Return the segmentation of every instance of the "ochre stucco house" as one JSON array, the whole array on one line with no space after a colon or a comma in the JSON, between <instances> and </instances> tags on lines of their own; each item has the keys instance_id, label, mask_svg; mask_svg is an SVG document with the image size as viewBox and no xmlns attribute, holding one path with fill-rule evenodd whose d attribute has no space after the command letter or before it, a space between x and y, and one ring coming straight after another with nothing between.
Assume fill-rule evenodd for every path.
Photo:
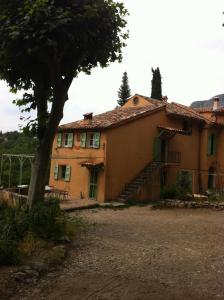
<instances>
[{"instance_id":1,"label":"ochre stucco house","mask_svg":"<svg viewBox=\"0 0 224 300\"><path fill-rule=\"evenodd\" d=\"M223 128L224 120L224 110L218 108L218 99L214 100L214 109L196 110L177 103L170 103L153 99L136 94L122 107L94 116L90 113L83 115L85 119L60 126L53 145L50 175L50 185L60 189L68 191L70 198L91 198L101 202L127 199L133 197L139 200L158 199L161 184L171 185L176 182L178 174L187 175L190 182L192 193L198 193L214 187L222 187L222 174L224 174L224 132Z\"/></svg>"}]
</instances>

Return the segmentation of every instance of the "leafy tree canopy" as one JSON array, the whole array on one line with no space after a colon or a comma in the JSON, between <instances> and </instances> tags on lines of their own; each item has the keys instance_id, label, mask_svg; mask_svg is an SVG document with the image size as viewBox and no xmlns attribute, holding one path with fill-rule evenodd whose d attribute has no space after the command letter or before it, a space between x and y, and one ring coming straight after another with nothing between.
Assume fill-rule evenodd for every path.
<instances>
[{"instance_id":1,"label":"leafy tree canopy","mask_svg":"<svg viewBox=\"0 0 224 300\"><path fill-rule=\"evenodd\" d=\"M68 97L68 90L74 78L82 71L89 74L92 68L98 66L105 67L115 61L121 61L122 57L121 51L129 34L125 31L127 11L122 3L111 0L0 0L0 79L6 80L12 91L25 90L23 99L16 101L17 105L22 106L24 110L28 112L33 109L37 111L37 120L30 120L29 125L36 131L39 142L30 185L29 199L30 203L44 196L44 184L50 157L51 148L58 125L63 116L64 104Z\"/></svg>"},{"instance_id":2,"label":"leafy tree canopy","mask_svg":"<svg viewBox=\"0 0 224 300\"><path fill-rule=\"evenodd\" d=\"M127 13L122 3L116 3L110 0L0 0L0 78L7 81L12 91L16 92L18 89L33 90L34 93L25 93L22 100L17 101L17 105L26 105L26 111L37 108L38 102L38 88L45 91L44 97L49 100L53 101L52 97L58 85L66 90L69 86L73 78L81 71L86 73L90 73L91 69L99 64L100 66L105 67L111 62L122 59L121 49L127 36L122 30L126 24L124 17ZM48 118L45 104L45 111L42 115L43 123Z\"/></svg>"}]
</instances>

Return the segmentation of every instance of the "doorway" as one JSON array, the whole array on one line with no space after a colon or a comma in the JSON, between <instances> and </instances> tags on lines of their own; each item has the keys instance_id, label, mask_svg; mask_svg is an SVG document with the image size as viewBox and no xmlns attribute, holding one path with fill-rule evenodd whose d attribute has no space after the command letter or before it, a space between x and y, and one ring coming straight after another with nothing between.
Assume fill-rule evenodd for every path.
<instances>
[{"instance_id":1,"label":"doorway","mask_svg":"<svg viewBox=\"0 0 224 300\"><path fill-rule=\"evenodd\" d=\"M167 139L161 139L160 137L156 137L155 139L154 137L153 150L153 160L155 161L162 162L166 162L167 158L167 151L168 143Z\"/></svg>"},{"instance_id":2,"label":"doorway","mask_svg":"<svg viewBox=\"0 0 224 300\"><path fill-rule=\"evenodd\" d=\"M161 162L166 162L166 156L167 142L165 139L162 139L161 142Z\"/></svg>"},{"instance_id":3,"label":"doorway","mask_svg":"<svg viewBox=\"0 0 224 300\"><path fill-rule=\"evenodd\" d=\"M210 167L208 171L208 189L213 189L215 186L215 171L214 167Z\"/></svg>"},{"instance_id":4,"label":"doorway","mask_svg":"<svg viewBox=\"0 0 224 300\"><path fill-rule=\"evenodd\" d=\"M96 168L92 168L91 170L90 168L90 176L89 193L89 198L92 199L96 199L97 195L97 190L98 174L98 170Z\"/></svg>"}]
</instances>

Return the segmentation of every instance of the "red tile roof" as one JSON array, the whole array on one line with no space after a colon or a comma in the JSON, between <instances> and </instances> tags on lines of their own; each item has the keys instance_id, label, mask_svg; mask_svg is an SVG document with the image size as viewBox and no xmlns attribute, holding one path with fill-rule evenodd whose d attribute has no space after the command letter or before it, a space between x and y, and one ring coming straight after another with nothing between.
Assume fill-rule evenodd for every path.
<instances>
[{"instance_id":1,"label":"red tile roof","mask_svg":"<svg viewBox=\"0 0 224 300\"><path fill-rule=\"evenodd\" d=\"M153 104L159 102L164 103L166 106L166 110L168 114L171 114L189 118L194 119L201 120L207 122L208 120L198 112L196 110L181 104L173 102L172 103L168 103L164 101L154 99L144 96L136 94L136 96L139 96L143 98L149 102Z\"/></svg>"},{"instance_id":2,"label":"red tile roof","mask_svg":"<svg viewBox=\"0 0 224 300\"><path fill-rule=\"evenodd\" d=\"M138 96L143 98L152 104L157 104L158 102L162 103L161 102L165 104L166 102L165 101L152 98L138 94L134 94L136 95L130 98L130 99L135 97L139 97Z\"/></svg>"},{"instance_id":3,"label":"red tile roof","mask_svg":"<svg viewBox=\"0 0 224 300\"><path fill-rule=\"evenodd\" d=\"M63 125L59 126L59 130L66 130L71 129L75 130L102 129L113 128L111 127L119 126L123 124L152 113L156 111L165 108L164 103L158 101L154 104L149 106L119 108L94 116L92 120L81 120Z\"/></svg>"},{"instance_id":4,"label":"red tile roof","mask_svg":"<svg viewBox=\"0 0 224 300\"><path fill-rule=\"evenodd\" d=\"M167 113L169 114L181 116L183 117L197 120L202 121L208 122L208 119L207 119L202 115L193 109L184 105L177 103L173 102L171 103L167 103L166 108Z\"/></svg>"},{"instance_id":5,"label":"red tile roof","mask_svg":"<svg viewBox=\"0 0 224 300\"><path fill-rule=\"evenodd\" d=\"M175 103L168 103L164 101L154 99L136 94L135 96L138 96L142 97L152 105L141 106L137 107L122 107L97 115L93 116L92 120L81 120L73 122L59 126L59 130L94 130L105 129L114 127L122 125L129 122L133 120L147 115L162 109L166 110L167 114L174 115L184 118L187 118L204 122L209 123L210 121L201 114L194 109L188 107L181 104Z\"/></svg>"}]
</instances>

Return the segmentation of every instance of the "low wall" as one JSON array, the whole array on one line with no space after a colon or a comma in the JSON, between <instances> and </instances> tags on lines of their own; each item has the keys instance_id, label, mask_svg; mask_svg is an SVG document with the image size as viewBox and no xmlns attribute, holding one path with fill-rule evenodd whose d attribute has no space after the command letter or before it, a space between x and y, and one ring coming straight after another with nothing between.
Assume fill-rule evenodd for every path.
<instances>
[{"instance_id":1,"label":"low wall","mask_svg":"<svg viewBox=\"0 0 224 300\"><path fill-rule=\"evenodd\" d=\"M27 204L27 202L28 196L19 193L19 189L15 189L11 188L13 189L8 189L0 190L0 200L9 204L9 205L16 206L23 206Z\"/></svg>"},{"instance_id":2,"label":"low wall","mask_svg":"<svg viewBox=\"0 0 224 300\"><path fill-rule=\"evenodd\" d=\"M158 203L154 205L155 209L156 207L173 208L209 208L221 210L224 210L224 202L208 201L188 201L172 199L165 199L158 202Z\"/></svg>"}]
</instances>

